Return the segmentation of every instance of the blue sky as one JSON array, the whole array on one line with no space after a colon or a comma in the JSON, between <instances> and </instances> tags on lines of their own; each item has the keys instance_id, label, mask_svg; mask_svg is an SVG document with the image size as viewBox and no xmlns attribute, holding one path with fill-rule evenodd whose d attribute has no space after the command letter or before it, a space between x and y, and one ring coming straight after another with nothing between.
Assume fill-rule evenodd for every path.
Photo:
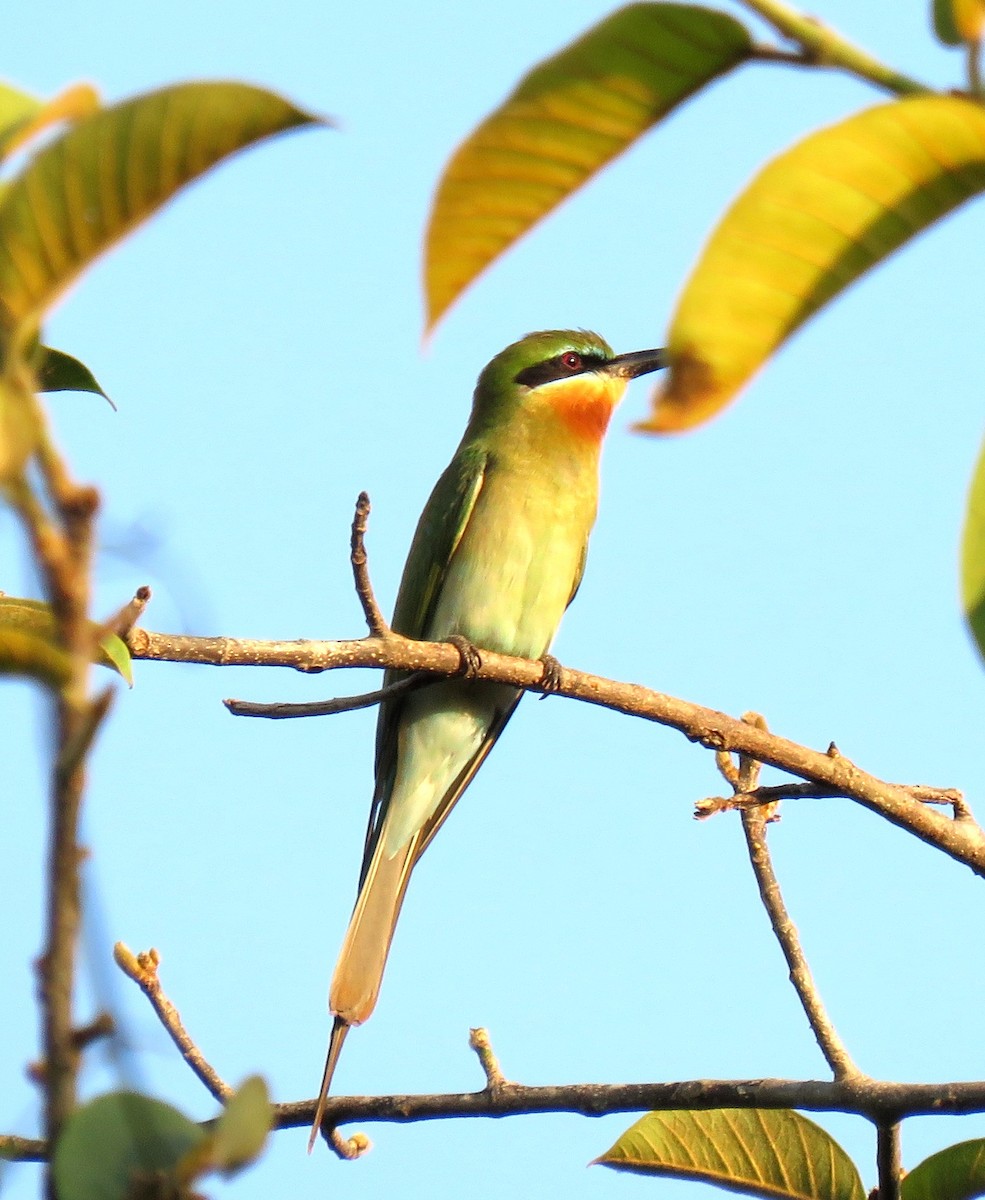
<instances>
[{"instance_id":1,"label":"blue sky","mask_svg":"<svg viewBox=\"0 0 985 1200\"><path fill-rule=\"evenodd\" d=\"M444 160L526 69L611 11L591 0L495 6L280 4L142 6L53 2L40 26L23 8L6 19L2 74L39 95L88 78L111 99L186 78L244 78L339 119L339 130L296 133L226 164L94 268L51 317L47 340L87 360L120 407L69 394L51 399L54 424L79 475L104 489L98 610L109 613L145 582L154 588L149 628L276 638L358 636L364 631L346 560L351 507L360 489L371 492L370 565L381 602L389 609L417 514L460 437L477 371L502 346L530 329L585 325L625 351L660 344L682 280L716 217L759 164L803 134L882 98L848 77L760 66L719 83L626 155L481 280L421 348L420 244L430 198ZM957 609L957 552L966 489L982 434L980 341L971 302L982 259L976 214L962 210L883 266L801 332L723 417L692 435L660 442L628 432L647 405L647 384L634 383L611 429L587 577L554 647L562 662L737 713L756 708L786 737L841 750L882 777L981 791L984 679ZM709 755L669 731L558 699L528 700L414 876L376 1015L349 1038L336 1081L343 1092L455 1091L481 1086L467 1028L488 1025L506 1075L527 1083L826 1075L757 900L736 820L692 821L692 802L722 789ZM79 1017L109 1003L123 1013L147 1088L200 1118L214 1111L135 990L108 962L112 941L161 950L163 982L210 1061L231 1082L261 1071L279 1101L313 1096L325 1052L327 982L351 906L371 788L373 713L298 722L248 722L228 716L221 698L312 699L371 686L372 675L323 677L141 663L96 752L85 820L101 926L90 931ZM845 801L790 803L770 836L785 894L833 1018L861 1067L882 1078L921 1080L983 1077L981 886L968 872ZM323 1147L308 1160L301 1131L278 1134L261 1166L214 1195L457 1196L700 1197L701 1188L584 1169L630 1121L545 1117L367 1128L376 1149L358 1165L339 1164ZM0 1128L33 1132L36 1098L22 1071L38 1044L31 966L41 941L44 711L25 684L0 692L8 922L0 953ZM960 82L960 57L931 41L924 6L819 0L817 13L899 68L941 87ZM903 1137L907 1165L949 1142L985 1134L985 1118L910 1122ZM13 594L35 588L11 520L0 515L0 587ZM860 1162L867 1187L874 1183L872 1133L861 1119L822 1118ZM20 1167L2 1180L12 1198L37 1194L35 1168ZM112 1068L95 1060L82 1081L87 1095L119 1084Z\"/></svg>"}]
</instances>

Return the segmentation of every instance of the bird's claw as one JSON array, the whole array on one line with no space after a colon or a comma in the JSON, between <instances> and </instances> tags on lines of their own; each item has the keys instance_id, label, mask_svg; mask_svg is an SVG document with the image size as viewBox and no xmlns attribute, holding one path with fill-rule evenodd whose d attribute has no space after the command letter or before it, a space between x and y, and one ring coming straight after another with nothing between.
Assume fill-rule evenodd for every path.
<instances>
[{"instance_id":1,"label":"bird's claw","mask_svg":"<svg viewBox=\"0 0 985 1200\"><path fill-rule=\"evenodd\" d=\"M444 639L458 650L460 658L460 665L457 675L467 679L474 678L482 664L480 653L473 643L461 635L453 634Z\"/></svg>"},{"instance_id":2,"label":"bird's claw","mask_svg":"<svg viewBox=\"0 0 985 1200\"><path fill-rule=\"evenodd\" d=\"M557 692L561 688L563 668L559 661L551 655L546 654L539 660L543 668L540 683L543 690L542 698L551 693Z\"/></svg>"}]
</instances>

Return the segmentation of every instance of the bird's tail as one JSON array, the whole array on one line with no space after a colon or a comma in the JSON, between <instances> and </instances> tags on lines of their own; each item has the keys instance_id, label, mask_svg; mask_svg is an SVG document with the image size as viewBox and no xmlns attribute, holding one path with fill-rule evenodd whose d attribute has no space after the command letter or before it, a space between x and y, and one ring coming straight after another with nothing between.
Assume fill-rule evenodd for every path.
<instances>
[{"instance_id":1,"label":"bird's tail","mask_svg":"<svg viewBox=\"0 0 985 1200\"><path fill-rule=\"evenodd\" d=\"M371 1015L377 1000L390 945L412 867L419 838L415 836L391 858L385 854L383 837L379 840L358 897L335 969L330 988L329 1007L335 1018L315 1117L309 1142L309 1152L317 1137L328 1093L341 1047L349 1027L362 1023Z\"/></svg>"}]
</instances>

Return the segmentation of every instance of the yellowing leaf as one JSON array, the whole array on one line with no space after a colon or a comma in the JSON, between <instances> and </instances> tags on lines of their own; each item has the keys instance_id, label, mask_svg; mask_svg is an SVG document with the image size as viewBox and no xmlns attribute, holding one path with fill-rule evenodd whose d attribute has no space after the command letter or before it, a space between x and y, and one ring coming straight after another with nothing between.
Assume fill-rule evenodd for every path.
<instances>
[{"instance_id":1,"label":"yellowing leaf","mask_svg":"<svg viewBox=\"0 0 985 1200\"><path fill-rule=\"evenodd\" d=\"M37 443L38 431L36 414L32 408L30 394L13 379L0 373L0 484L20 476Z\"/></svg>"},{"instance_id":2,"label":"yellowing leaf","mask_svg":"<svg viewBox=\"0 0 985 1200\"><path fill-rule=\"evenodd\" d=\"M47 102L34 102L32 108L24 114L23 119L0 132L0 157L7 157L51 125L64 121L74 122L98 110L100 103L99 94L90 84L74 84Z\"/></svg>"},{"instance_id":3,"label":"yellowing leaf","mask_svg":"<svg viewBox=\"0 0 985 1200\"><path fill-rule=\"evenodd\" d=\"M637 3L613 13L556 56L541 63L523 79L511 96L466 139L448 163L436 192L426 240L424 276L430 329L468 284L529 229L679 103L748 56L751 44L746 28L724 13L687 4Z\"/></svg>"},{"instance_id":4,"label":"yellowing leaf","mask_svg":"<svg viewBox=\"0 0 985 1200\"><path fill-rule=\"evenodd\" d=\"M924 228L985 188L985 109L959 97L932 95L898 100L863 112L812 135L767 165L733 204L711 236L679 300L668 337L671 372L649 418L638 428L663 433L685 430L716 414L795 330L838 293Z\"/></svg>"},{"instance_id":5,"label":"yellowing leaf","mask_svg":"<svg viewBox=\"0 0 985 1200\"><path fill-rule=\"evenodd\" d=\"M973 476L969 496L962 542L961 567L961 583L962 605L966 621L981 656L985 661L985 446L983 446Z\"/></svg>"},{"instance_id":6,"label":"yellowing leaf","mask_svg":"<svg viewBox=\"0 0 985 1200\"><path fill-rule=\"evenodd\" d=\"M933 19L936 36L946 45L959 45L963 42L972 43L981 39L985 23L985 0L934 0L933 9Z\"/></svg>"},{"instance_id":7,"label":"yellowing leaf","mask_svg":"<svg viewBox=\"0 0 985 1200\"><path fill-rule=\"evenodd\" d=\"M83 268L188 183L231 154L274 134L313 123L317 119L272 93L240 83L191 83L169 87L102 109L84 119L38 151L0 197L0 306L7 329L30 329Z\"/></svg>"},{"instance_id":8,"label":"yellowing leaf","mask_svg":"<svg viewBox=\"0 0 985 1200\"><path fill-rule=\"evenodd\" d=\"M901 1187L901 1200L971 1200L985 1195L985 1139L975 1139L951 1146L927 1158L904 1177Z\"/></svg>"},{"instance_id":9,"label":"yellowing leaf","mask_svg":"<svg viewBox=\"0 0 985 1200\"><path fill-rule=\"evenodd\" d=\"M738 1193L781 1200L866 1200L859 1174L842 1148L823 1129L799 1114L788 1110L722 1109L702 1112L677 1111L649 1113L627 1130L597 1162L616 1169L708 1182Z\"/></svg>"},{"instance_id":10,"label":"yellowing leaf","mask_svg":"<svg viewBox=\"0 0 985 1200\"><path fill-rule=\"evenodd\" d=\"M6 156L10 146L19 131L42 109L43 103L38 99L0 80L0 158Z\"/></svg>"}]
</instances>

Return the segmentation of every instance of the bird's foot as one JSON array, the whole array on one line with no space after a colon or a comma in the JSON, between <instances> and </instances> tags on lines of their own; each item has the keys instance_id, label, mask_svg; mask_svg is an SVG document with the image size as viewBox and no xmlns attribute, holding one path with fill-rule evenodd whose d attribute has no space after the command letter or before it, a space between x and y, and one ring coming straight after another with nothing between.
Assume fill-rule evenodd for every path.
<instances>
[{"instance_id":1,"label":"bird's foot","mask_svg":"<svg viewBox=\"0 0 985 1200\"><path fill-rule=\"evenodd\" d=\"M540 683L543 690L542 698L559 690L561 686L563 669L559 661L548 653L539 659L543 669Z\"/></svg>"},{"instance_id":2,"label":"bird's foot","mask_svg":"<svg viewBox=\"0 0 985 1200\"><path fill-rule=\"evenodd\" d=\"M457 675L466 679L474 678L482 664L480 654L475 645L462 635L453 634L444 639L458 650L460 658L460 666Z\"/></svg>"}]
</instances>

